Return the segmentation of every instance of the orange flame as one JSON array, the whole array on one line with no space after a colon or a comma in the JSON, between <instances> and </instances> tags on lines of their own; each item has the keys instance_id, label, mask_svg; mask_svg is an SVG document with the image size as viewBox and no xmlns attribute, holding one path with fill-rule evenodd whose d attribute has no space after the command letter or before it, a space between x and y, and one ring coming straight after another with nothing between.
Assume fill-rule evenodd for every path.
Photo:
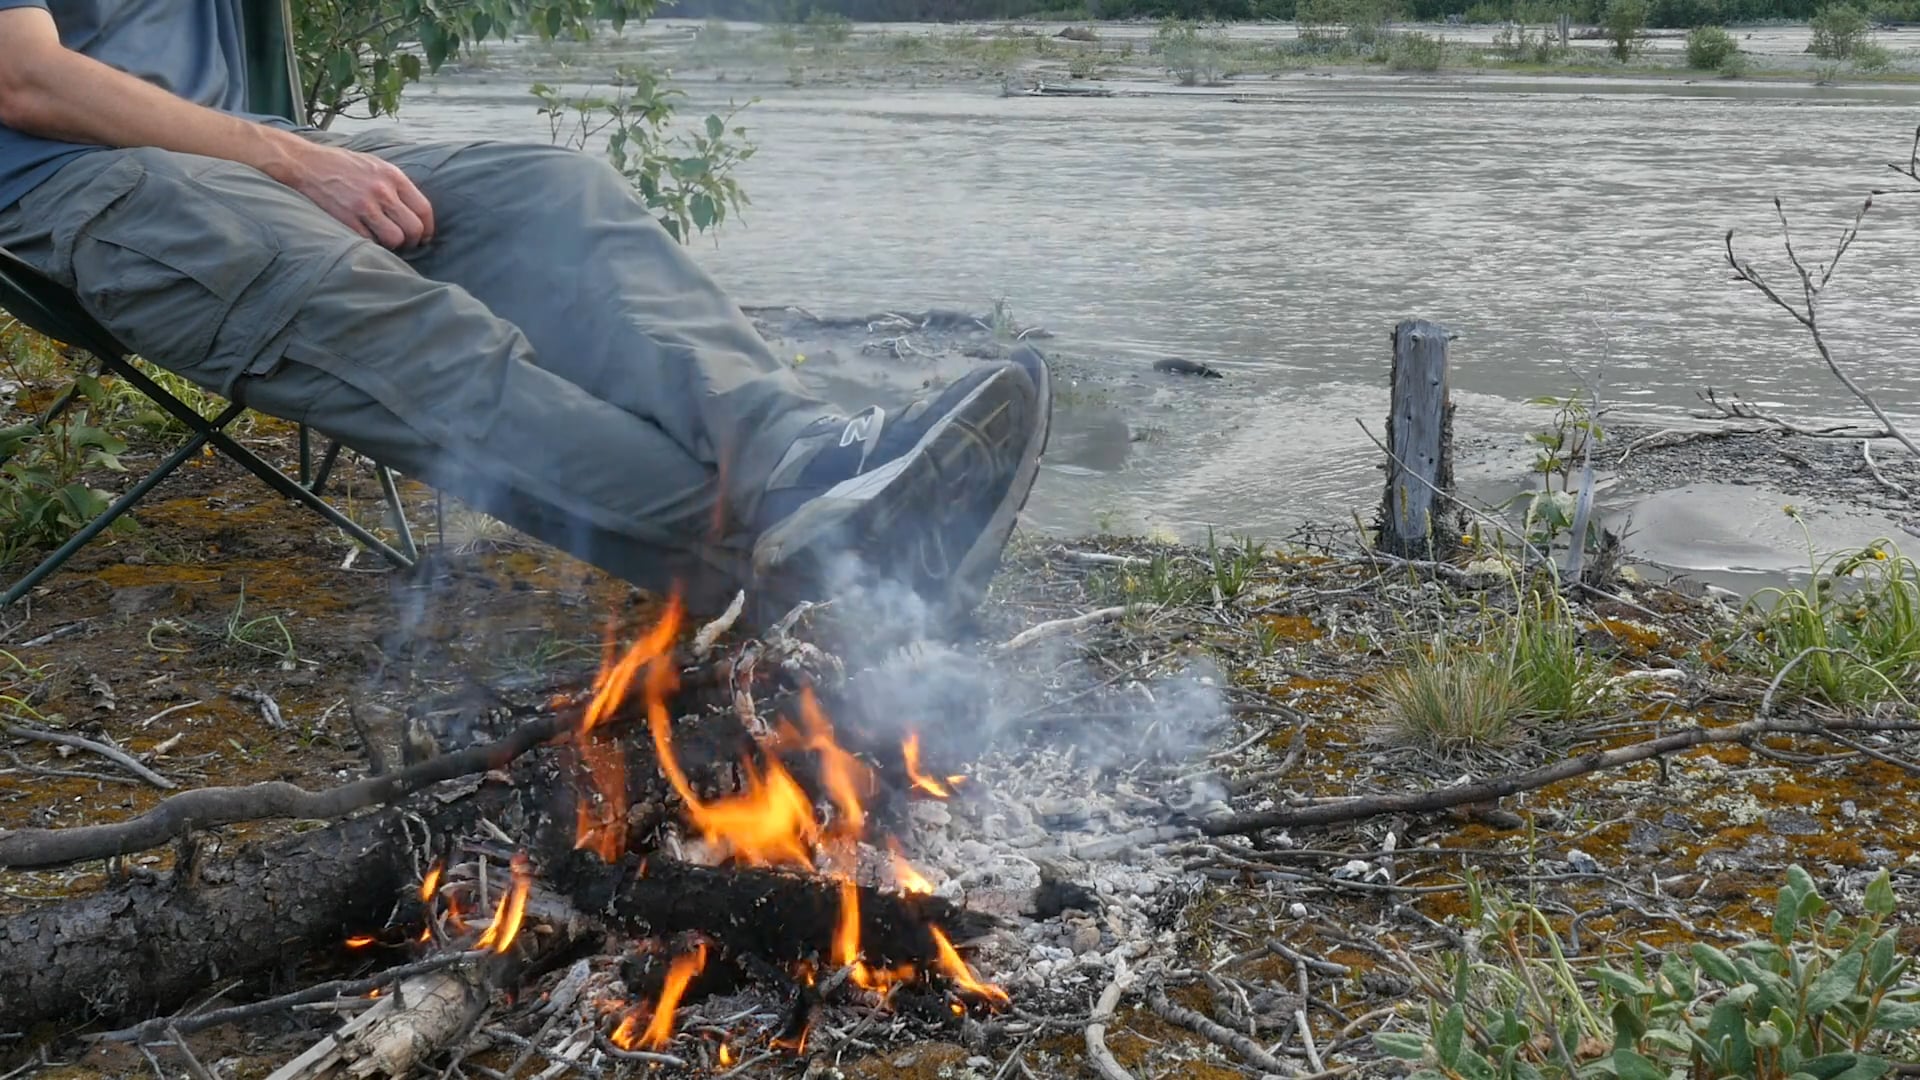
<instances>
[{"instance_id":1,"label":"orange flame","mask_svg":"<svg viewBox=\"0 0 1920 1080\"><path fill-rule=\"evenodd\" d=\"M850 880L842 880L840 884L841 900L840 913L832 943L830 957L836 966L853 966L850 978L855 985L876 993L887 994L898 984L913 979L915 970L911 964L902 964L889 969L872 967L861 960L859 898L859 888Z\"/></svg>"},{"instance_id":2,"label":"orange flame","mask_svg":"<svg viewBox=\"0 0 1920 1080\"><path fill-rule=\"evenodd\" d=\"M718 1063L723 1067L727 1067L732 1065L734 1060L732 1052L729 1045L725 1043L720 1043L718 1050Z\"/></svg>"},{"instance_id":3,"label":"orange flame","mask_svg":"<svg viewBox=\"0 0 1920 1080\"><path fill-rule=\"evenodd\" d=\"M504 892L496 908L492 922L475 946L479 949L492 948L496 953L505 954L517 936L523 918L527 898L532 882L529 862L524 853L518 853L512 861L513 882L511 888Z\"/></svg>"},{"instance_id":4,"label":"orange flame","mask_svg":"<svg viewBox=\"0 0 1920 1080\"><path fill-rule=\"evenodd\" d=\"M889 835L887 839L895 885L899 892L905 895L931 895L935 890L931 882L914 868L905 856L897 840Z\"/></svg>"},{"instance_id":5,"label":"orange flame","mask_svg":"<svg viewBox=\"0 0 1920 1080\"><path fill-rule=\"evenodd\" d=\"M442 862L436 860L424 877L418 892L419 899L423 903L430 903L437 891L443 872Z\"/></svg>"},{"instance_id":6,"label":"orange flame","mask_svg":"<svg viewBox=\"0 0 1920 1080\"><path fill-rule=\"evenodd\" d=\"M377 941L376 937L369 935L355 935L347 938L345 943L348 948L358 949L372 945Z\"/></svg>"},{"instance_id":7,"label":"orange flame","mask_svg":"<svg viewBox=\"0 0 1920 1080\"><path fill-rule=\"evenodd\" d=\"M660 998L645 1031L636 1037L632 1031L637 1025L639 1010L630 1011L609 1038L622 1049L660 1049L671 1040L674 1014L689 983L704 968L708 948L701 942L693 952L674 957L665 979Z\"/></svg>"},{"instance_id":8,"label":"orange flame","mask_svg":"<svg viewBox=\"0 0 1920 1080\"><path fill-rule=\"evenodd\" d=\"M1010 1001L1008 995L997 986L979 981L940 928L936 926L928 926L938 952L938 961L943 972L962 990L998 1006L1006 1006Z\"/></svg>"},{"instance_id":9,"label":"orange flame","mask_svg":"<svg viewBox=\"0 0 1920 1080\"><path fill-rule=\"evenodd\" d=\"M950 787L923 773L920 767L920 755L919 736L916 731L907 735L902 745L903 758L910 780L915 787L937 798L944 799L949 798L952 793Z\"/></svg>"},{"instance_id":10,"label":"orange flame","mask_svg":"<svg viewBox=\"0 0 1920 1080\"><path fill-rule=\"evenodd\" d=\"M861 800L861 789L872 789L872 772L861 762L841 747L835 739L832 727L809 687L803 687L799 699L800 714L805 728L804 747L819 754L821 778L838 813L834 830L836 835L850 838L857 837L865 830L866 815Z\"/></svg>"},{"instance_id":11,"label":"orange flame","mask_svg":"<svg viewBox=\"0 0 1920 1080\"><path fill-rule=\"evenodd\" d=\"M671 748L671 721L665 701L677 678L671 667L656 660L648 673L645 687L649 724L661 769L684 804L689 821L708 843L718 845L747 864L769 866L787 865L812 869L812 849L820 834L811 803L797 781L777 761L769 760L764 773L749 760L742 762L745 790L733 796L706 802L695 792Z\"/></svg>"},{"instance_id":12,"label":"orange flame","mask_svg":"<svg viewBox=\"0 0 1920 1080\"><path fill-rule=\"evenodd\" d=\"M857 963L860 944L859 890L852 881L842 880L840 884L841 903L838 920L833 938L830 955L833 965L842 966Z\"/></svg>"},{"instance_id":13,"label":"orange flame","mask_svg":"<svg viewBox=\"0 0 1920 1080\"><path fill-rule=\"evenodd\" d=\"M606 659L594 683L592 697L583 713L576 741L593 792L582 791L577 804L575 848L592 850L608 863L617 861L625 846L627 801L625 760L617 742L592 740L592 730L610 717L627 696L635 678L645 669L662 665L677 634L683 613L678 595L670 597L661 618L616 661L612 654L612 638L608 638Z\"/></svg>"}]
</instances>

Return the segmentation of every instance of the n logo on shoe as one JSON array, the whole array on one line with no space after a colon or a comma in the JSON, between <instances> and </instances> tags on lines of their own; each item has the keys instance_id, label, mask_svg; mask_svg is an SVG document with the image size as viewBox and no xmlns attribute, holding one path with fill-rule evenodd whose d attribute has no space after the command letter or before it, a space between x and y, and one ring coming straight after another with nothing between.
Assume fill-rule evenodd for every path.
<instances>
[{"instance_id":1,"label":"n logo on shoe","mask_svg":"<svg viewBox=\"0 0 1920 1080\"><path fill-rule=\"evenodd\" d=\"M884 413L876 407L865 412L849 421L844 429L838 445L843 448L849 447L858 442L870 441L877 438Z\"/></svg>"}]
</instances>

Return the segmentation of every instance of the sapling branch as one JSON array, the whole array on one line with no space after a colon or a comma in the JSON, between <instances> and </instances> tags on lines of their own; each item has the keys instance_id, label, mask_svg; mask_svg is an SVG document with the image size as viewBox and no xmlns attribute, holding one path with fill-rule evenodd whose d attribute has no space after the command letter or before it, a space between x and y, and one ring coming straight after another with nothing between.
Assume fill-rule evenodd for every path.
<instances>
[{"instance_id":1,"label":"sapling branch","mask_svg":"<svg viewBox=\"0 0 1920 1080\"><path fill-rule=\"evenodd\" d=\"M1808 269L1794 247L1789 220L1778 197L1774 201L1788 260L1799 282L1801 298L1799 306L1784 296L1749 262L1742 262L1735 250L1733 229L1725 234L1724 243L1726 258L1737 282L1750 285L1771 303L1787 313L1808 332L1819 355L1831 374L1858 400L1867 407L1888 433L1916 457L1920 457L1920 448L1893 421L1874 397L1853 380L1837 361L1823 334L1819 321L1819 296L1831 280L1841 261L1856 240L1865 215L1873 207L1873 196L1869 195L1862 203L1851 223L1844 229L1831 257L1816 273Z\"/></svg>"}]
</instances>

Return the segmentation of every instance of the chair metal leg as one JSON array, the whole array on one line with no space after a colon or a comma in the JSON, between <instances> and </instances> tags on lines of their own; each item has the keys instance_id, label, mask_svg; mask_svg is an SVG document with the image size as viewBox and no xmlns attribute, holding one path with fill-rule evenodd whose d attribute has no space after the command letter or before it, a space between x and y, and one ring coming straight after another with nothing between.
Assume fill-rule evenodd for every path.
<instances>
[{"instance_id":1,"label":"chair metal leg","mask_svg":"<svg viewBox=\"0 0 1920 1080\"><path fill-rule=\"evenodd\" d=\"M376 466L375 470L395 529L398 535L402 551L412 560L417 561L420 555L411 530L392 470L384 466Z\"/></svg>"},{"instance_id":2,"label":"chair metal leg","mask_svg":"<svg viewBox=\"0 0 1920 1080\"><path fill-rule=\"evenodd\" d=\"M398 568L411 568L413 560L383 542L314 493L240 444L222 430L166 392L143 373L123 361L108 361L110 367L191 428L199 432L220 451L255 475L277 492L317 513L358 542L381 555ZM240 388L236 386L233 407L244 408ZM223 413L222 425L232 418Z\"/></svg>"},{"instance_id":3,"label":"chair metal leg","mask_svg":"<svg viewBox=\"0 0 1920 1080\"><path fill-rule=\"evenodd\" d=\"M342 448L340 442L334 441L329 443L310 481L305 482L305 486L316 495L322 494Z\"/></svg>"},{"instance_id":4,"label":"chair metal leg","mask_svg":"<svg viewBox=\"0 0 1920 1080\"><path fill-rule=\"evenodd\" d=\"M311 486L311 448L310 429L304 424L300 424L298 430L298 456L299 482L304 486Z\"/></svg>"},{"instance_id":5,"label":"chair metal leg","mask_svg":"<svg viewBox=\"0 0 1920 1080\"><path fill-rule=\"evenodd\" d=\"M202 448L217 431L217 426L196 433L133 486L113 501L107 508L0 595L0 608L8 606L24 596L141 499L156 485ZM211 425L225 425L240 413L243 407L236 403L229 406Z\"/></svg>"}]
</instances>

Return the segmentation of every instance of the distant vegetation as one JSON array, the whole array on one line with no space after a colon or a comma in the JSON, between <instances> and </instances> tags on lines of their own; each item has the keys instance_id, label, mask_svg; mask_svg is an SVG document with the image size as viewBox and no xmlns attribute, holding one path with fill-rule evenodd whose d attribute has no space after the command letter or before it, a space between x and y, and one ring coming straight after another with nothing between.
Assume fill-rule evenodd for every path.
<instances>
[{"instance_id":1,"label":"distant vegetation","mask_svg":"<svg viewBox=\"0 0 1920 1080\"><path fill-rule=\"evenodd\" d=\"M858 21L956 21L1031 17L1120 19L1257 20L1321 20L1329 9L1363 5L1381 9L1382 16L1404 21L1443 22L1454 16L1470 23L1490 24L1512 21L1535 25L1551 24L1563 13L1579 24L1598 25L1605 21L1610 0L1393 0L1390 6L1385 0L680 0L671 11L676 17L718 17L800 23L817 14L835 15ZM1832 5L1828 0L1644 0L1647 27L1680 28L1778 20L1807 22ZM1920 0L1871 0L1858 10L1864 21L1920 21Z\"/></svg>"}]
</instances>

